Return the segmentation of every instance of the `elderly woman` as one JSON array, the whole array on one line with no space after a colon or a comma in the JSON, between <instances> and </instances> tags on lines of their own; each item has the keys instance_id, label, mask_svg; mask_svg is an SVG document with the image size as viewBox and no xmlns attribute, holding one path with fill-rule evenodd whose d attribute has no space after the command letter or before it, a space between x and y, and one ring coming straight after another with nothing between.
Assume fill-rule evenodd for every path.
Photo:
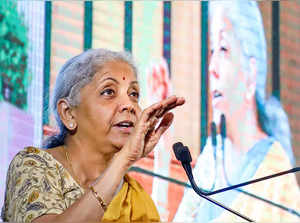
<instances>
[{"instance_id":1,"label":"elderly woman","mask_svg":"<svg viewBox=\"0 0 300 223\"><path fill-rule=\"evenodd\" d=\"M159 221L159 216L154 204L150 197L137 182L125 173L130 166L153 150L161 136L172 123L173 115L170 110L185 103L184 99L172 96L149 107L142 111L139 106L139 86L137 80L137 70L131 58L127 53L115 52L103 49L96 49L87 51L69 60L62 68L58 75L53 94L53 108L60 131L59 135L51 137L46 144L47 150L30 147L26 148L17 154L11 163L8 171L6 193L2 216L4 221L28 222L55 222L117 221L121 222L138 221Z\"/></svg>"},{"instance_id":2,"label":"elderly woman","mask_svg":"<svg viewBox=\"0 0 300 223\"><path fill-rule=\"evenodd\" d=\"M256 1L235 0L237 1L209 1L210 37L210 47L211 51L209 67L210 89L213 121L218 125L225 123L223 113L226 118L226 124L227 134L217 137L213 144L211 138L208 138L205 148L198 158L194 171L195 180L203 189L214 190L262 177L292 168L294 161L290 139L290 132L287 117L279 101L275 97L266 98L265 91L267 72L266 42L261 17ZM265 222L282 221L294 222L299 221L298 215L292 214L292 210L300 211L300 194L295 175L291 174L257 183L243 188L249 194L234 190L218 194L213 196L216 200L257 221ZM209 222L213 221L230 222L242 221L242 219L200 198L191 189L186 189L185 193L174 220L180 222ZM276 207L274 203L290 208L290 212ZM273 204L262 202L263 199L273 202Z\"/></svg>"}]
</instances>

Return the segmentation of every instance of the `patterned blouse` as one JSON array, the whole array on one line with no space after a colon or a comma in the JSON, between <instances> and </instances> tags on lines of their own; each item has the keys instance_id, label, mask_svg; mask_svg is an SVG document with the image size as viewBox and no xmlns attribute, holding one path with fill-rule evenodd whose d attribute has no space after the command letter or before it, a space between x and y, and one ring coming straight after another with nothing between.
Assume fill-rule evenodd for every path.
<instances>
[{"instance_id":1,"label":"patterned blouse","mask_svg":"<svg viewBox=\"0 0 300 223\"><path fill-rule=\"evenodd\" d=\"M37 217L46 214L60 214L84 193L83 189L78 185L63 166L47 152L33 147L28 147L16 154L9 167L6 184L6 192L4 204L2 212L2 219L5 221L26 222L30 222Z\"/></svg>"},{"instance_id":2,"label":"patterned blouse","mask_svg":"<svg viewBox=\"0 0 300 223\"><path fill-rule=\"evenodd\" d=\"M9 167L6 185L6 192L3 210L2 211L2 218L4 221L23 222L31 222L36 218L45 214L60 214L69 207L79 198L84 194L84 191L61 164L48 152L32 147L28 147L16 154ZM122 187L115 195L113 199L110 203L107 210L101 220L103 222L159 222L160 218L154 203L151 198L137 181L130 177L126 174L123 179Z\"/></svg>"}]
</instances>

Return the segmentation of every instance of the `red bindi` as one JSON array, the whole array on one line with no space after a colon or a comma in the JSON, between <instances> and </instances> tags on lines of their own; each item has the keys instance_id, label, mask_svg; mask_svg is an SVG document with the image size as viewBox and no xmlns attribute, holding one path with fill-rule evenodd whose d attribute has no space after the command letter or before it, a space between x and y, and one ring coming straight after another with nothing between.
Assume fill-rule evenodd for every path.
<instances>
[{"instance_id":1,"label":"red bindi","mask_svg":"<svg viewBox=\"0 0 300 223\"><path fill-rule=\"evenodd\" d=\"M125 77L123 75L123 80L125 80Z\"/></svg>"}]
</instances>

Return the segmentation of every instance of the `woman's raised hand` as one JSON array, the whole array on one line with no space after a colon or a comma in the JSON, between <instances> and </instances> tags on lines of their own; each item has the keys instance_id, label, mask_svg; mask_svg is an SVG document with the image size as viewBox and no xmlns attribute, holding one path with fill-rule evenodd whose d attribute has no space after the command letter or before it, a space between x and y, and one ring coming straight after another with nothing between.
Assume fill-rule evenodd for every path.
<instances>
[{"instance_id":1,"label":"woman's raised hand","mask_svg":"<svg viewBox=\"0 0 300 223\"><path fill-rule=\"evenodd\" d=\"M175 107L183 105L185 103L185 99L181 97L171 96L164 100L152 105L144 110L141 114L135 126L135 129L129 139L120 152L125 153L125 156L128 160L130 166L136 161L145 156L152 151L162 135L170 126L173 120L173 114L169 111L175 108ZM160 121L159 125L156 128L156 124Z\"/></svg>"}]
</instances>

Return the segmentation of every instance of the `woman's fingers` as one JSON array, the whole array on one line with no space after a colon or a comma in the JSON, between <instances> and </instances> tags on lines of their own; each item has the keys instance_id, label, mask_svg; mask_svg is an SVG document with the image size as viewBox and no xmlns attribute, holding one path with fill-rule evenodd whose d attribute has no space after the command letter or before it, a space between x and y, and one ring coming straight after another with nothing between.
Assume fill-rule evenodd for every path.
<instances>
[{"instance_id":1,"label":"woman's fingers","mask_svg":"<svg viewBox=\"0 0 300 223\"><path fill-rule=\"evenodd\" d=\"M160 136L159 137L169 128L172 123L174 118L174 114L170 112L169 112L164 115L162 120L159 125L155 131L156 135Z\"/></svg>"},{"instance_id":2,"label":"woman's fingers","mask_svg":"<svg viewBox=\"0 0 300 223\"><path fill-rule=\"evenodd\" d=\"M159 102L160 106L155 109L150 115L151 116L155 116L159 118L162 117L161 115L167 107L171 106L172 104L176 104L177 98L176 96L171 96Z\"/></svg>"},{"instance_id":3,"label":"woman's fingers","mask_svg":"<svg viewBox=\"0 0 300 223\"><path fill-rule=\"evenodd\" d=\"M162 100L162 101L152 105L144 110L140 118L140 123L145 127L142 127L143 131L145 133L153 129L153 126L151 124L151 120L154 118L160 119L162 117L168 112L172 109L185 103L185 99L181 97L171 96L164 100Z\"/></svg>"},{"instance_id":4,"label":"woman's fingers","mask_svg":"<svg viewBox=\"0 0 300 223\"><path fill-rule=\"evenodd\" d=\"M152 151L155 146L158 142L163 133L169 128L172 123L174 117L173 113L169 112L164 115L159 125L156 129L152 129L147 133L145 141L145 148L143 156L145 156ZM158 120L160 119L155 119ZM155 126L157 123L156 121L156 123Z\"/></svg>"},{"instance_id":5,"label":"woman's fingers","mask_svg":"<svg viewBox=\"0 0 300 223\"><path fill-rule=\"evenodd\" d=\"M156 126L159 121L159 120L160 119L155 116L151 117L151 119L149 121L149 131L150 131L154 130Z\"/></svg>"},{"instance_id":6,"label":"woman's fingers","mask_svg":"<svg viewBox=\"0 0 300 223\"><path fill-rule=\"evenodd\" d=\"M150 119L150 116L154 115L159 118L160 118L166 113L172 109L176 107L184 104L185 103L185 99L181 97L171 96L164 100L163 100L157 104L154 104L154 107L150 106L149 108L153 109L151 113L150 111L149 117Z\"/></svg>"},{"instance_id":7,"label":"woman's fingers","mask_svg":"<svg viewBox=\"0 0 300 223\"><path fill-rule=\"evenodd\" d=\"M157 115L158 118L162 117L168 112L178 106L180 106L184 104L185 103L185 99L181 97L176 97L176 100L167 101L162 107L160 110L160 111Z\"/></svg>"},{"instance_id":8,"label":"woman's fingers","mask_svg":"<svg viewBox=\"0 0 300 223\"><path fill-rule=\"evenodd\" d=\"M142 122L146 122L147 121L157 113L158 110L162 108L163 104L159 102L160 103L156 103L147 108L143 111L141 116L140 119Z\"/></svg>"},{"instance_id":9,"label":"woman's fingers","mask_svg":"<svg viewBox=\"0 0 300 223\"><path fill-rule=\"evenodd\" d=\"M154 148L162 134L168 129L171 124L173 120L173 114L168 112L172 109L185 103L184 98L176 97L177 96L172 96L168 98L150 106L143 111L139 119L139 121L136 127L136 133L134 137L136 140L140 141L140 140L144 141L143 146L141 151L143 155L148 154ZM161 120L159 127L155 128L160 120Z\"/></svg>"}]
</instances>

